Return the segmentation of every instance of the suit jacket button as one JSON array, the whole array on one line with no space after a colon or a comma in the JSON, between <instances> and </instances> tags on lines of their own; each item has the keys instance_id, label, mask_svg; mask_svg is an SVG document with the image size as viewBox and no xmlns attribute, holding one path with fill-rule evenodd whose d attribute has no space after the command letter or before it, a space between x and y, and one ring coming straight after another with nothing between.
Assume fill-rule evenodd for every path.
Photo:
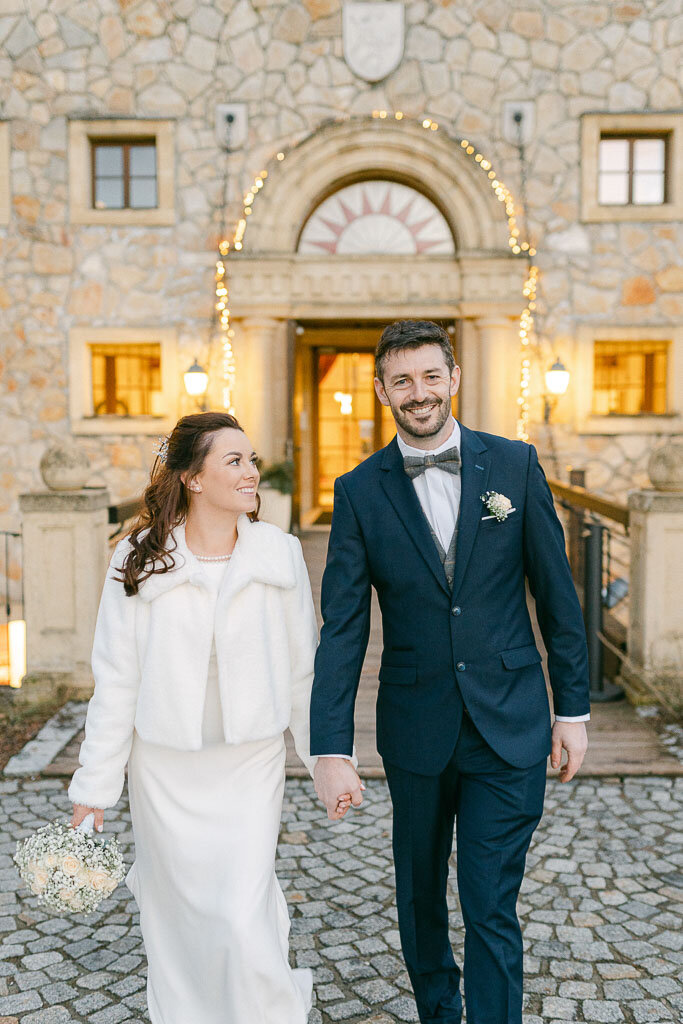
<instances>
[{"instance_id":1,"label":"suit jacket button","mask_svg":"<svg viewBox=\"0 0 683 1024\"><path fill-rule=\"evenodd\" d=\"M465 671L466 667L465 663L463 662L458 662L456 666L457 671L461 671L459 672Z\"/></svg>"},{"instance_id":2,"label":"suit jacket button","mask_svg":"<svg viewBox=\"0 0 683 1024\"><path fill-rule=\"evenodd\" d=\"M460 606L456 606L452 608L452 613L455 617L460 615L462 610L461 610Z\"/></svg>"}]
</instances>

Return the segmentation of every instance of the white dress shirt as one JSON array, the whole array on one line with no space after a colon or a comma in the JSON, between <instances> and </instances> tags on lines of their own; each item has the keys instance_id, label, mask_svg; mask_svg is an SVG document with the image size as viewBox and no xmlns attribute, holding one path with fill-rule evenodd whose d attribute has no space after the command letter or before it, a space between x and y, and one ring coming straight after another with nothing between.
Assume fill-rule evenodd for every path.
<instances>
[{"instance_id":1,"label":"white dress shirt","mask_svg":"<svg viewBox=\"0 0 683 1024\"><path fill-rule=\"evenodd\" d=\"M412 480L417 495L423 510L432 528L439 538L444 551L448 552L456 524L459 510L461 491L461 475L450 473L437 466L431 466ZM436 455L454 447L460 448L461 435L459 423L451 416L452 431L447 440L435 449L427 451L409 445L397 434L397 442L402 456L410 456L424 458L426 454Z\"/></svg>"},{"instance_id":2,"label":"white dress shirt","mask_svg":"<svg viewBox=\"0 0 683 1024\"><path fill-rule=\"evenodd\" d=\"M437 465L429 467L412 481L422 508L432 528L438 537L444 550L448 551L458 516L461 493L461 475L447 472ZM437 448L428 451L410 446L397 433L397 443L402 456L410 456L423 457L427 454L438 454L456 446L460 451L461 433L459 423L451 416L452 430L447 440ZM572 717L555 716L555 720L561 722L584 722L590 720L590 714ZM334 754L325 756L347 756Z\"/></svg>"}]
</instances>

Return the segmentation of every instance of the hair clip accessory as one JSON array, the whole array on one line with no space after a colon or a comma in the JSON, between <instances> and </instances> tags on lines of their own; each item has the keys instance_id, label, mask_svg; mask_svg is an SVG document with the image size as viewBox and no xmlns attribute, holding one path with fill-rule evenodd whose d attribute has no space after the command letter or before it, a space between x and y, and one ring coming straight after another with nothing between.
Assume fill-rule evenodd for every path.
<instances>
[{"instance_id":1,"label":"hair clip accessory","mask_svg":"<svg viewBox=\"0 0 683 1024\"><path fill-rule=\"evenodd\" d=\"M157 437L157 443L154 452L161 462L165 464L167 460L169 443L169 435L166 435Z\"/></svg>"}]
</instances>

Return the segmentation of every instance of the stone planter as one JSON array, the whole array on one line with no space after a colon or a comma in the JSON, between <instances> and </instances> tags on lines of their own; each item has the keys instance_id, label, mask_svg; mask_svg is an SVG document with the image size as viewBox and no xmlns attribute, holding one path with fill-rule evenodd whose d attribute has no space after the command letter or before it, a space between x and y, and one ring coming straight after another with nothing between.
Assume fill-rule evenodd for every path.
<instances>
[{"instance_id":1,"label":"stone planter","mask_svg":"<svg viewBox=\"0 0 683 1024\"><path fill-rule=\"evenodd\" d=\"M261 506L259 516L261 520L274 524L286 532L290 532L292 512L292 495L284 494L274 488L263 485L259 489L259 494L261 498Z\"/></svg>"},{"instance_id":2,"label":"stone planter","mask_svg":"<svg viewBox=\"0 0 683 1024\"><path fill-rule=\"evenodd\" d=\"M46 486L53 491L74 491L81 490L85 485L90 475L90 463L85 453L72 442L67 440L62 442L58 442L49 447L43 455L40 461L39 467L42 478Z\"/></svg>"}]
</instances>

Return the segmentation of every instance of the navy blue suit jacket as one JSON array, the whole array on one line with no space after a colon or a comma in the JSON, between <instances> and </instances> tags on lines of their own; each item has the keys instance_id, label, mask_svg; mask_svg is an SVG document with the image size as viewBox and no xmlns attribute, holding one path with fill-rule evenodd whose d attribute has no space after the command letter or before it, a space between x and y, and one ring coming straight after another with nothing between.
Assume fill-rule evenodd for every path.
<instances>
[{"instance_id":1,"label":"navy blue suit jacket","mask_svg":"<svg viewBox=\"0 0 683 1024\"><path fill-rule=\"evenodd\" d=\"M534 446L461 427L462 487L454 579L452 592L411 479L405 473L397 439L336 481L332 525L322 589L323 628L316 656L311 706L311 754L351 754L354 734L354 705L369 634L371 587L376 589L382 614L383 644L376 715L378 751L385 760L419 774L439 774L448 762L457 740L464 703L479 731L498 755L516 767L530 767L550 753L550 716L546 687L527 606L525 578L536 601L537 616L548 654L548 665L556 715L579 716L590 711L586 640L582 616L565 552L564 535ZM480 497L487 489L508 496L516 510L504 521L481 518L489 514Z\"/></svg>"}]
</instances>

